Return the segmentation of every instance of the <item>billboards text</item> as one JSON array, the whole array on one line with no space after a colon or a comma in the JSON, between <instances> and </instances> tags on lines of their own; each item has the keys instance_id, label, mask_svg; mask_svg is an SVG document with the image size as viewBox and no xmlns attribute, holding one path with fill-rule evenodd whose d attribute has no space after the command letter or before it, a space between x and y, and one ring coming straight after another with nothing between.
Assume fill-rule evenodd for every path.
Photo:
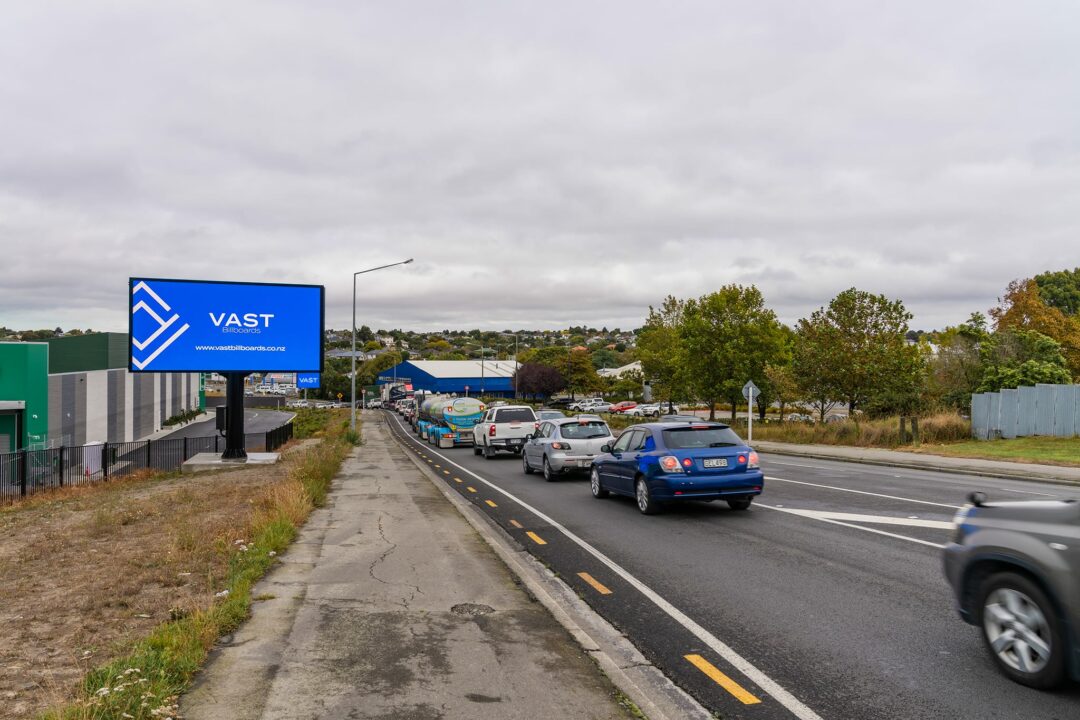
<instances>
[{"instance_id":1,"label":"billboards text","mask_svg":"<svg viewBox=\"0 0 1080 720\"><path fill-rule=\"evenodd\" d=\"M254 372L261 371L322 372L323 349L324 287L317 286L132 278L129 282L129 369L133 372Z\"/></svg>"}]
</instances>

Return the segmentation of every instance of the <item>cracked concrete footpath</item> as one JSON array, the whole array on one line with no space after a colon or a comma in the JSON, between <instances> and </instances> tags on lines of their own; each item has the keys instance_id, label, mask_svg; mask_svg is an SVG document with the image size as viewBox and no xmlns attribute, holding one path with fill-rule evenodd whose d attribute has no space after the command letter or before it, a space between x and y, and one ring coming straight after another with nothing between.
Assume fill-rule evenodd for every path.
<instances>
[{"instance_id":1,"label":"cracked concrete footpath","mask_svg":"<svg viewBox=\"0 0 1080 720\"><path fill-rule=\"evenodd\" d=\"M394 718L403 720L554 717L604 720L634 716L619 701L615 688L560 624L516 583L509 570L392 439L382 423L369 422L364 429L365 444L347 459L335 481L327 506L315 511L281 562L253 591L253 618L216 648L192 690L181 699L181 715L189 720Z\"/></svg>"}]
</instances>

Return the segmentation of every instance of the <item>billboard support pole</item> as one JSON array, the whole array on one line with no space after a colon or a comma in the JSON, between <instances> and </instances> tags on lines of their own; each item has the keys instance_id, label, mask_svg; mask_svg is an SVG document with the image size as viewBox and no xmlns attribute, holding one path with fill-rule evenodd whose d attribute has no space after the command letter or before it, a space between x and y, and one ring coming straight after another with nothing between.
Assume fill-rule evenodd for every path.
<instances>
[{"instance_id":1,"label":"billboard support pole","mask_svg":"<svg viewBox=\"0 0 1080 720\"><path fill-rule=\"evenodd\" d=\"M226 372L226 447L221 457L223 461L246 462L247 456L245 445L244 418L244 386L246 373L238 372Z\"/></svg>"}]
</instances>

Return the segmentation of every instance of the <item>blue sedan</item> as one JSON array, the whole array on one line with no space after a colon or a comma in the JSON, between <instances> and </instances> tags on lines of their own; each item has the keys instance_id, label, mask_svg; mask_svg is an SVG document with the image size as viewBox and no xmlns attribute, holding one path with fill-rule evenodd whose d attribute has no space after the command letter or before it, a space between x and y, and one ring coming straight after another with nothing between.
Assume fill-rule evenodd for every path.
<instances>
[{"instance_id":1,"label":"blue sedan","mask_svg":"<svg viewBox=\"0 0 1080 720\"><path fill-rule=\"evenodd\" d=\"M652 515L661 511L664 503L687 500L725 500L732 510L748 510L754 496L761 494L764 482L757 453L745 444L729 426L720 423L683 422L679 423L647 423L626 428L613 445L603 447L604 453L593 461L591 468L591 490L594 498L603 498L612 493L634 497L641 512Z\"/></svg>"}]
</instances>

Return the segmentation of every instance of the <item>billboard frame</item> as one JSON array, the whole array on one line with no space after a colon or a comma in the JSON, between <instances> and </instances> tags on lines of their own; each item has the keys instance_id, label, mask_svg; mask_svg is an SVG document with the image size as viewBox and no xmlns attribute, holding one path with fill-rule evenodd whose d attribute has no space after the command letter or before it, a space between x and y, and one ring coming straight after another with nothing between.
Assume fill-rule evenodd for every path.
<instances>
[{"instance_id":1,"label":"billboard frame","mask_svg":"<svg viewBox=\"0 0 1080 720\"><path fill-rule=\"evenodd\" d=\"M325 371L325 329L326 291L324 285L292 283L251 282L227 280L201 280L178 278L144 277L129 277L127 300L128 304L127 315L128 322L127 371L131 373L157 373L161 374L176 373L215 372L227 377L231 373L237 373L245 376L252 373L279 372L317 372L321 374ZM223 370L214 367L183 369L138 369L133 365L134 347L132 293L137 282L159 282L159 281L197 284L302 288L319 290L319 365L318 369L304 368L253 368L242 370Z\"/></svg>"}]
</instances>

